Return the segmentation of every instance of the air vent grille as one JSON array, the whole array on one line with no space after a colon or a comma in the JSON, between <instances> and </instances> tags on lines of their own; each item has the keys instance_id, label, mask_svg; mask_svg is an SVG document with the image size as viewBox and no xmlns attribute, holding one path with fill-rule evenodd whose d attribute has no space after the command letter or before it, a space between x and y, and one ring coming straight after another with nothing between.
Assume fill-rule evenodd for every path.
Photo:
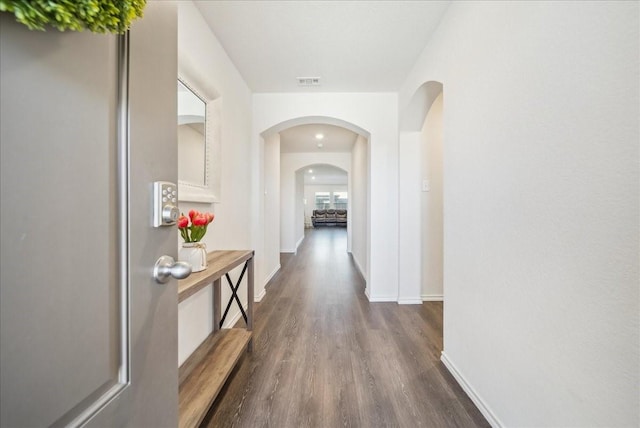
<instances>
[{"instance_id":1,"label":"air vent grille","mask_svg":"<svg viewBox=\"0 0 640 428\"><path fill-rule=\"evenodd\" d=\"M298 85L301 86L320 86L320 77L297 77Z\"/></svg>"}]
</instances>

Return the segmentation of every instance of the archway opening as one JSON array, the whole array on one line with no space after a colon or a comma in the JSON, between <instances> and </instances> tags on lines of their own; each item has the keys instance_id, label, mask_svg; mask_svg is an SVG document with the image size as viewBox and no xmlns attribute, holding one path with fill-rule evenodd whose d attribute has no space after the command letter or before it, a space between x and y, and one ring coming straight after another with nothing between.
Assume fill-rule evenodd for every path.
<instances>
[{"instance_id":1,"label":"archway opening","mask_svg":"<svg viewBox=\"0 0 640 428\"><path fill-rule=\"evenodd\" d=\"M443 85L439 82L430 81L421 85L415 92L403 113L400 124L400 215L402 219L400 226L399 259L399 303L415 304L425 301L442 301L444 297L443 273L444 267L444 221L443 212L444 197L443 115Z\"/></svg>"},{"instance_id":2,"label":"archway opening","mask_svg":"<svg viewBox=\"0 0 640 428\"><path fill-rule=\"evenodd\" d=\"M363 277L367 278L369 230L369 162L368 147L369 133L356 125L335 118L312 116L292 119L271 127L260 134L262 142L262 176L264 188L264 196L261 202L264 243L265 272L271 272L266 281L279 269L280 252L295 252L303 239L305 225L313 227L313 210L316 205L316 193L327 193L327 208L347 211L347 247ZM325 189L314 188L313 180L320 186L325 186ZM309 173L309 169L322 174Z\"/></svg>"},{"instance_id":3,"label":"archway opening","mask_svg":"<svg viewBox=\"0 0 640 428\"><path fill-rule=\"evenodd\" d=\"M297 236L304 236L304 232L310 229L326 229L333 228L339 230L343 229L346 236L344 251L350 251L349 225L350 221L349 214L350 199L349 194L349 175L348 171L331 164L309 164L296 171L296 204L298 208L296 212L296 219L302 217L304 221L304 231L296 224Z\"/></svg>"},{"instance_id":4,"label":"archway opening","mask_svg":"<svg viewBox=\"0 0 640 428\"><path fill-rule=\"evenodd\" d=\"M444 189L443 185L444 177L443 146L443 95L441 91L431 105L425 118L421 133L421 169L422 173L421 226L422 265L421 274L421 294L424 300L435 301L444 301Z\"/></svg>"}]
</instances>

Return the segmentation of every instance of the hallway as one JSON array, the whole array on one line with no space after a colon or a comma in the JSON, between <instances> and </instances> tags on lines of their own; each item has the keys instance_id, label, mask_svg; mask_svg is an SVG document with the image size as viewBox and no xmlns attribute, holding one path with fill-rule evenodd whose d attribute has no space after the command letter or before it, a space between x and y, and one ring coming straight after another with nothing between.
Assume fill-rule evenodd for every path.
<instances>
[{"instance_id":1,"label":"hallway","mask_svg":"<svg viewBox=\"0 0 640 428\"><path fill-rule=\"evenodd\" d=\"M211 427L304 427L393 427L397 426L452 427L489 426L485 420L439 360L442 347L442 303L436 302L405 306L394 303L369 303L364 294L364 282L347 252L347 230L340 228L308 229L297 254L282 254L281 259L282 268L269 284L265 298L255 307L254 354L246 354L202 424Z\"/></svg>"}]
</instances>

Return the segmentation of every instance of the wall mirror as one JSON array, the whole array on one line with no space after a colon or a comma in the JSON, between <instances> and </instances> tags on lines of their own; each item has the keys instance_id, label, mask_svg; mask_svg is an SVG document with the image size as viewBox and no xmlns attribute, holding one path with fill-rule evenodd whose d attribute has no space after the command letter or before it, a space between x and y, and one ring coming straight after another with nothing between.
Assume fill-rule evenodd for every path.
<instances>
[{"instance_id":1,"label":"wall mirror","mask_svg":"<svg viewBox=\"0 0 640 428\"><path fill-rule=\"evenodd\" d=\"M219 202L220 176L220 97L215 98L215 94L207 94L194 82L183 75L179 75L177 81L178 103L178 196L180 201L202 202L206 203Z\"/></svg>"}]
</instances>

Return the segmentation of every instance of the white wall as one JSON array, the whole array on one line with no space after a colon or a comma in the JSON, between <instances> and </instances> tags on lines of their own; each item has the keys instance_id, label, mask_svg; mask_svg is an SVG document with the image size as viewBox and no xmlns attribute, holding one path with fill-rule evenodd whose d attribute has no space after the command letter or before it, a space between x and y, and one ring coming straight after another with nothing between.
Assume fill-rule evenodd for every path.
<instances>
[{"instance_id":1,"label":"white wall","mask_svg":"<svg viewBox=\"0 0 640 428\"><path fill-rule=\"evenodd\" d=\"M203 240L209 250L222 249L251 249L250 228L251 199L250 162L251 98L250 90L191 1L180 1L178 5L178 47L180 60L192 61L191 67L197 70L222 97L221 150L221 204L179 203L180 210L186 213L191 209L214 212L216 217ZM179 304L179 363L181 364L212 330L211 286ZM246 285L240 287L241 301L246 302ZM223 287L222 301L225 305L230 293ZM234 306L228 319L238 318L239 312ZM235 279L239 274L239 268L230 275Z\"/></svg>"},{"instance_id":2,"label":"white wall","mask_svg":"<svg viewBox=\"0 0 640 428\"><path fill-rule=\"evenodd\" d=\"M422 180L426 180L428 185L428 191L422 191L421 203L422 273L421 296L423 300L442 300L443 292L443 182L442 131L443 97L442 92L433 103L428 113L422 130L421 147Z\"/></svg>"},{"instance_id":3,"label":"white wall","mask_svg":"<svg viewBox=\"0 0 640 428\"><path fill-rule=\"evenodd\" d=\"M304 238L304 222L305 218L304 191L304 170L298 170L295 175L295 196L294 200L295 208L295 221L294 238L296 241L296 248L298 247Z\"/></svg>"},{"instance_id":4,"label":"white wall","mask_svg":"<svg viewBox=\"0 0 640 428\"><path fill-rule=\"evenodd\" d=\"M638 2L453 2L400 91L399 104L401 113L420 84L433 79L444 84L444 291L445 295L443 359L495 426L639 426L639 218L639 6Z\"/></svg>"},{"instance_id":5,"label":"white wall","mask_svg":"<svg viewBox=\"0 0 640 428\"><path fill-rule=\"evenodd\" d=\"M366 138L359 135L352 150L351 157L352 161L349 179L351 189L349 195L349 210L348 217L350 221L349 226L349 230L351 234L351 250L352 256L366 282L368 276L369 256L368 249L369 235L369 217L368 200L369 196L368 145Z\"/></svg>"},{"instance_id":6,"label":"white wall","mask_svg":"<svg viewBox=\"0 0 640 428\"><path fill-rule=\"evenodd\" d=\"M359 134L369 135L369 171L376 171L367 178L370 186L370 205L374 207L390 207L390 209L378 209L370 210L370 221L367 228L376 232L370 236L370 254L368 292L369 299L373 301L396 301L398 293L398 264L397 260L398 240L398 204L398 109L396 93L313 93L267 94L253 94L253 152L256 157L253 169L258 171L263 160L260 153L261 147L260 134L280 125L292 124L298 121L311 120L316 123L320 123L318 118L337 119L360 128ZM258 235L261 215L259 201L260 195L254 194L254 205L258 214L254 220L254 236ZM260 188L260 175L254 173L255 187Z\"/></svg>"},{"instance_id":7,"label":"white wall","mask_svg":"<svg viewBox=\"0 0 640 428\"><path fill-rule=\"evenodd\" d=\"M302 198L296 199L296 173L304 169L310 165L321 164L333 165L344 170L349 174L351 166L351 153L282 153L280 159L280 252L295 253L301 237L304 233L303 210L297 212L296 208L302 209ZM304 189L301 181L297 190L301 193Z\"/></svg>"},{"instance_id":8,"label":"white wall","mask_svg":"<svg viewBox=\"0 0 640 428\"><path fill-rule=\"evenodd\" d=\"M280 229L281 225L280 210L280 202L281 198L280 189L280 135L277 133L265 139L264 146L264 189L263 193L264 197L264 259L265 271L269 274L265 280L263 286L280 269Z\"/></svg>"},{"instance_id":9,"label":"white wall","mask_svg":"<svg viewBox=\"0 0 640 428\"><path fill-rule=\"evenodd\" d=\"M399 250L398 255L399 273L398 304L421 304L422 258L422 244L420 239L422 224L421 188L422 176L420 155L422 142L422 136L420 132L401 132L399 136L399 214L401 220L399 226Z\"/></svg>"}]
</instances>

